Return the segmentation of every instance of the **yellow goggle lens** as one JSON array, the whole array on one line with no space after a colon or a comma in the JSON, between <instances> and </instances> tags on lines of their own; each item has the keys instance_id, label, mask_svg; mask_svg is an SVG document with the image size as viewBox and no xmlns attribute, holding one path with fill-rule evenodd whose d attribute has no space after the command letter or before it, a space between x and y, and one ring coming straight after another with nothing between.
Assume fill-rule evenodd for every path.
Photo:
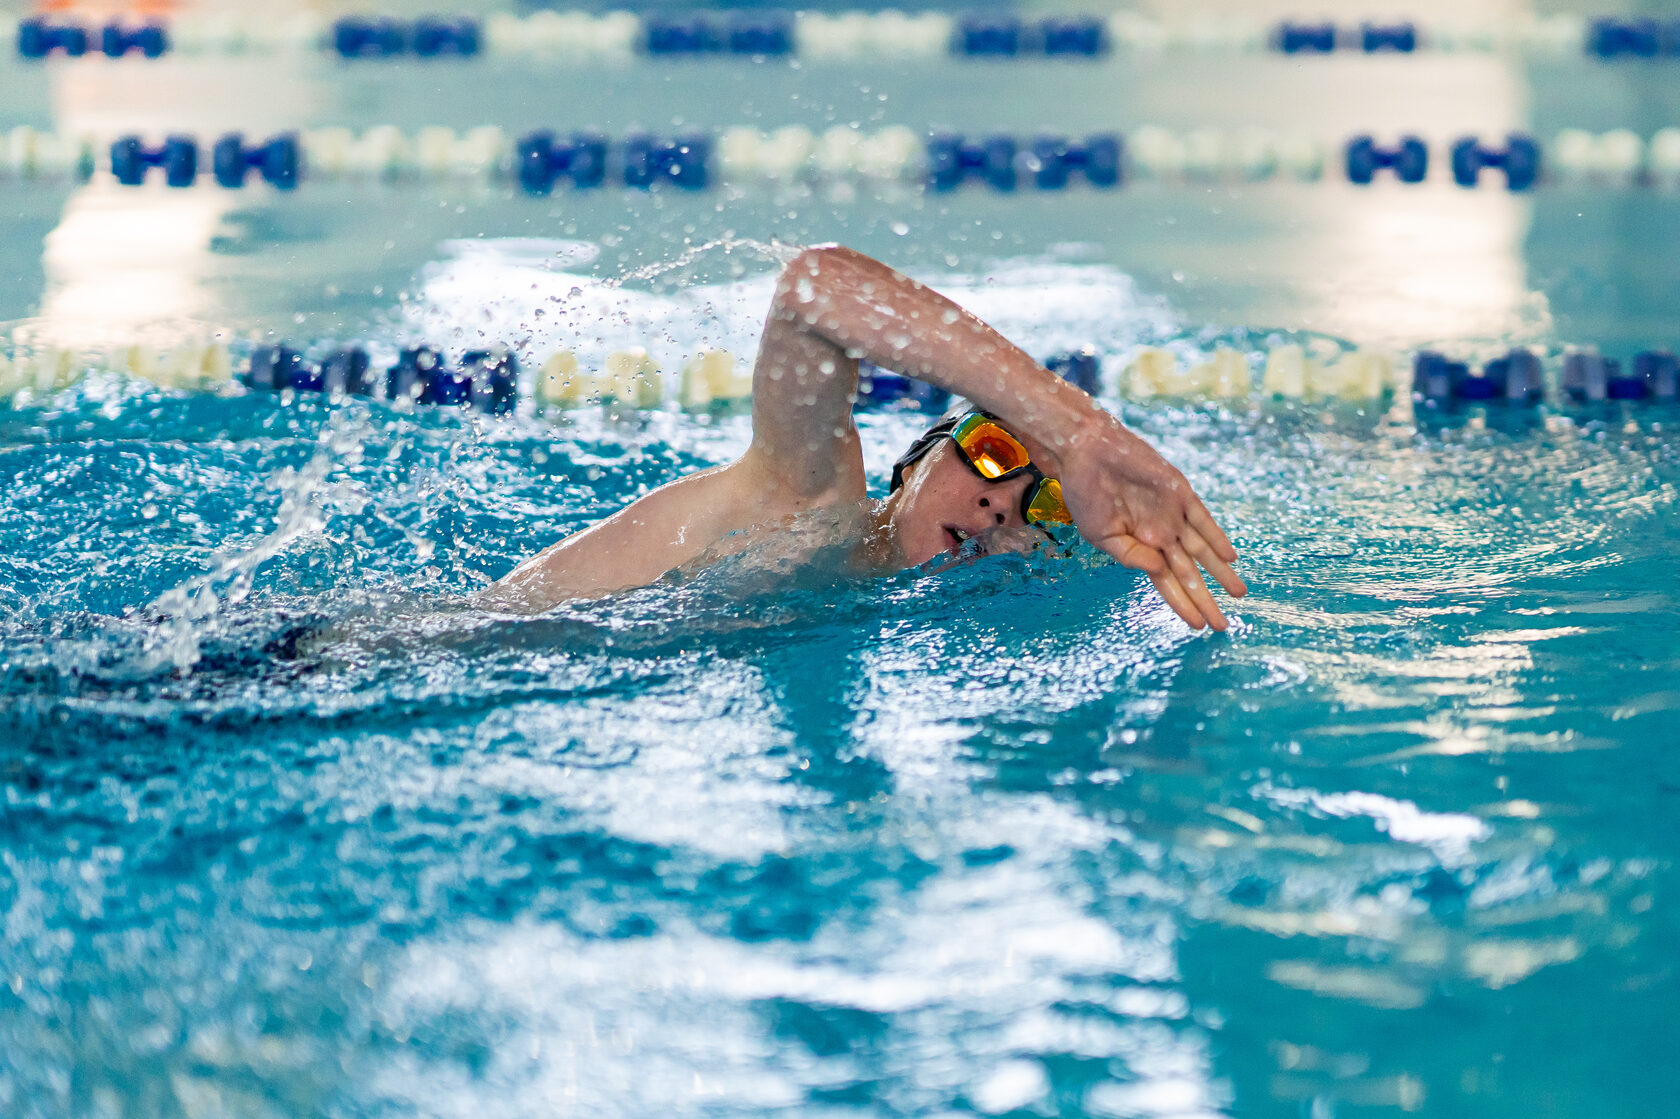
<instances>
[{"instance_id":1,"label":"yellow goggle lens","mask_svg":"<svg viewBox=\"0 0 1680 1119\"><path fill-rule=\"evenodd\" d=\"M1029 522L1041 522L1061 524L1070 524L1074 522L1064 502L1061 488L1058 479L1046 478L1037 488L1026 510L1026 517Z\"/></svg>"}]
</instances>

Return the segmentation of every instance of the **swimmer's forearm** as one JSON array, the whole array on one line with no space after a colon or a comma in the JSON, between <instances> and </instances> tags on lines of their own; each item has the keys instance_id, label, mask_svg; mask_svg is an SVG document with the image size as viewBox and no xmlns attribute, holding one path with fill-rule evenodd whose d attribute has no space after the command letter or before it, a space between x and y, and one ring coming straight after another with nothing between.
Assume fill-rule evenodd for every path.
<instances>
[{"instance_id":1,"label":"swimmer's forearm","mask_svg":"<svg viewBox=\"0 0 1680 1119\"><path fill-rule=\"evenodd\" d=\"M808 250L791 264L777 295L783 313L797 318L803 329L817 334L854 356L915 376L939 387L971 399L1018 431L1051 473L1059 473L1061 454L1071 447L1082 427L1097 417L1109 424L1116 422L1088 394L1049 371L983 321L944 296L880 262L849 249L833 246Z\"/></svg>"}]
</instances>

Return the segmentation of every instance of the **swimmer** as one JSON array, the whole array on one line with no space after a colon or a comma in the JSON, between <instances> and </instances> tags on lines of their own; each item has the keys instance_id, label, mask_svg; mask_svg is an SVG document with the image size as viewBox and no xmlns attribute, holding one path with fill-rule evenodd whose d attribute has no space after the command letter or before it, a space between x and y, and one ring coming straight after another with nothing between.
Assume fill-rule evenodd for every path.
<instances>
[{"instance_id":1,"label":"swimmer","mask_svg":"<svg viewBox=\"0 0 1680 1119\"><path fill-rule=\"evenodd\" d=\"M1047 370L989 326L931 289L858 252L834 245L802 250L779 277L753 370L752 443L738 460L675 480L526 561L475 597L481 606L537 614L562 603L646 585L699 559L729 551L732 543L783 531L813 513L835 514L854 527L865 564L884 572L991 547L1013 547L1039 523L1072 523L1083 537L1123 564L1146 573L1167 604L1193 628L1228 626L1199 568L1235 597L1247 589L1232 567L1237 552L1181 473L1083 391ZM852 414L860 358L921 379L975 403L973 411L946 419L917 440L896 465L888 498L869 500L861 444Z\"/></svg>"}]
</instances>

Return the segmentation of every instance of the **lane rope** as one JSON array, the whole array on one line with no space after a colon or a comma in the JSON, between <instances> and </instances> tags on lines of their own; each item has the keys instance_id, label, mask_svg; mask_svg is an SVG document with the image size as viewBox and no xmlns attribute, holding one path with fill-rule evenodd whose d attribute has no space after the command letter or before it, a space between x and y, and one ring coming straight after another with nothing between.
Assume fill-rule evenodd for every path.
<instances>
[{"instance_id":1,"label":"lane rope","mask_svg":"<svg viewBox=\"0 0 1680 1119\"><path fill-rule=\"evenodd\" d=\"M751 372L730 350L705 349L684 360L673 380L647 347L629 347L608 353L597 368L585 369L574 350L558 349L526 363L508 346L489 346L451 356L439 347L417 346L401 349L393 360L378 362L367 347L349 345L310 354L285 344L247 347L214 340L162 350L144 345L121 347L93 360L61 348L20 344L0 354L0 399L18 405L67 389L95 371L119 372L171 391L237 392L235 386L302 396L354 396L418 406L461 406L492 414L510 414L526 399L539 411L599 405L644 410L673 406L687 411L745 404L752 398ZM1407 393L1416 407L1446 411L1465 406L1589 405L1607 402L1680 403L1680 362L1670 350L1638 351L1626 365L1591 348L1576 348L1552 362L1530 348L1515 348L1479 364L1427 349L1399 358L1383 351L1291 342L1272 346L1258 356L1228 347L1181 355L1176 348L1148 347L1106 358L1092 346L1047 356L1045 366L1090 393L1140 401L1256 403L1264 400L1379 403ZM911 408L938 414L950 403L948 394L899 373L862 363L857 406Z\"/></svg>"},{"instance_id":2,"label":"lane rope","mask_svg":"<svg viewBox=\"0 0 1680 1119\"><path fill-rule=\"evenodd\" d=\"M348 16L332 21L313 11L277 14L217 12L165 22L114 19L100 25L41 14L11 21L17 57L27 60L318 51L346 60L472 58L487 55L527 58L785 58L855 60L888 57L1089 60L1113 55L1274 52L1289 56L1520 52L1540 56L1582 55L1603 60L1680 60L1680 19L1559 13L1435 21L1256 20L1239 14L1187 13L1163 21L1135 11L1036 17L896 11L831 13L756 11L634 14L546 11L523 14L501 12L480 19L463 16Z\"/></svg>"},{"instance_id":3,"label":"lane rope","mask_svg":"<svg viewBox=\"0 0 1680 1119\"><path fill-rule=\"evenodd\" d=\"M459 132L446 127L319 128L251 140L238 132L203 141L186 133L156 137L53 134L20 125L0 134L0 179L88 181L107 177L130 187L157 180L182 189L208 179L229 190L260 182L287 191L306 181L370 179L397 181L464 179L512 183L534 195L607 186L705 188L828 182L899 183L941 192L978 184L1004 193L1026 188L1055 192L1076 184L1110 190L1131 181L1208 184L1337 178L1360 186L1388 180L1411 185L1447 179L1467 189L1489 184L1520 192L1540 186L1650 187L1680 190L1680 127L1663 128L1646 138L1626 128L1599 133L1567 128L1545 143L1520 132L1501 137L1462 136L1432 145L1419 136L1354 136L1336 146L1304 133L1280 133L1258 128L1171 130L1153 126L1084 136L921 133L900 125L868 130L837 125L819 133L796 125L765 132L745 126L671 136L635 134L613 139L599 133L538 131L515 138L492 124Z\"/></svg>"}]
</instances>

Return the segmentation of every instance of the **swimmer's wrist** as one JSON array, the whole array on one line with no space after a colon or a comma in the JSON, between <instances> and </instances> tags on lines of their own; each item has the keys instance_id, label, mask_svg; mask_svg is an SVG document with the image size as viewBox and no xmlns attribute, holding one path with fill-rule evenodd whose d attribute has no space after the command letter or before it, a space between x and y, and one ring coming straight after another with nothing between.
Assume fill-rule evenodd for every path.
<instances>
[{"instance_id":1,"label":"swimmer's wrist","mask_svg":"<svg viewBox=\"0 0 1680 1119\"><path fill-rule=\"evenodd\" d=\"M1064 475L1070 459L1078 457L1084 448L1093 442L1112 437L1118 421L1093 398L1083 392L1058 394L1057 409L1051 423L1043 425L1039 441L1042 445L1035 457L1039 458L1046 473L1053 477Z\"/></svg>"}]
</instances>

